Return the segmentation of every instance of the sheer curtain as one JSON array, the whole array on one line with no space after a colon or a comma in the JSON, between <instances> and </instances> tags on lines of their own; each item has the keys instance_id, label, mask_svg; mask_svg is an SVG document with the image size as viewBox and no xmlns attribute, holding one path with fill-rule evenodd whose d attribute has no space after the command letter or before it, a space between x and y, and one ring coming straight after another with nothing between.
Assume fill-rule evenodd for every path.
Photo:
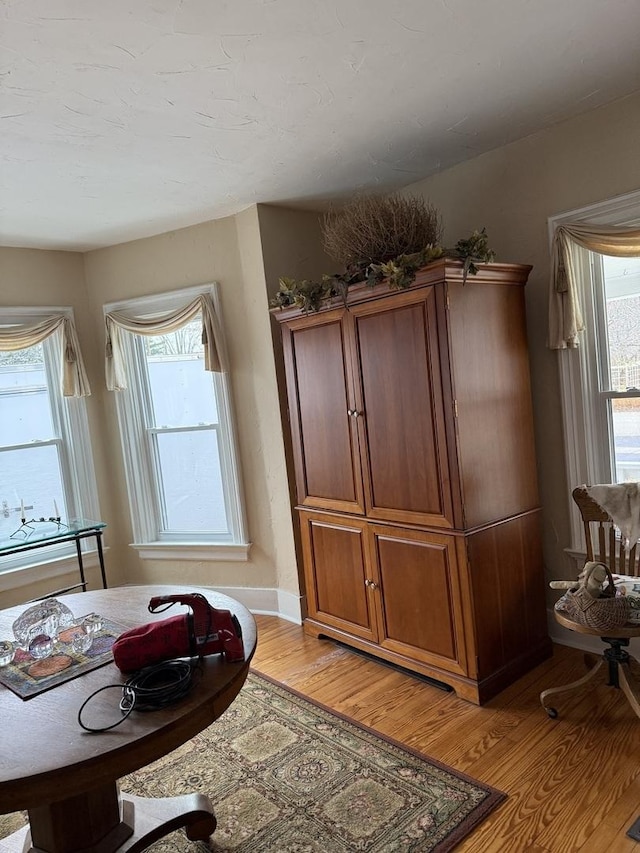
<instances>
[{"instance_id":1,"label":"sheer curtain","mask_svg":"<svg viewBox=\"0 0 640 853\"><path fill-rule=\"evenodd\" d=\"M17 351L40 343L50 336L60 332L60 349L62 385L63 397L78 397L89 396L91 392L80 351L79 344L73 320L65 315L52 315L32 324L23 324L0 328L0 351Z\"/></svg>"},{"instance_id":2,"label":"sheer curtain","mask_svg":"<svg viewBox=\"0 0 640 853\"><path fill-rule=\"evenodd\" d=\"M124 311L115 311L105 314L106 330L106 376L108 390L123 390L127 387L125 363L120 331L124 330L141 335L152 336L173 332L194 318L198 313L202 312L202 342L204 346L204 369L213 372L226 372L228 367L224 352L219 324L212 298L209 294L201 294L189 303L176 310L157 317L135 317Z\"/></svg>"},{"instance_id":3,"label":"sheer curtain","mask_svg":"<svg viewBox=\"0 0 640 853\"><path fill-rule=\"evenodd\" d=\"M553 349L575 348L578 344L578 334L584 327L578 296L576 273L577 264L576 253L577 245L601 254L619 257L640 257L640 228L598 225L581 222L559 225L554 232L551 253L551 273L549 307L549 347Z\"/></svg>"}]
</instances>

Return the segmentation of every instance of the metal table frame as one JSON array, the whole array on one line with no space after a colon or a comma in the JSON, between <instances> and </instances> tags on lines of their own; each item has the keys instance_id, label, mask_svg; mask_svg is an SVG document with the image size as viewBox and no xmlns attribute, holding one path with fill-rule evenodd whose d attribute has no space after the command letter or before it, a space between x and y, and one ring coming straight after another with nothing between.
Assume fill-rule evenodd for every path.
<instances>
[{"instance_id":1,"label":"metal table frame","mask_svg":"<svg viewBox=\"0 0 640 853\"><path fill-rule=\"evenodd\" d=\"M49 597L79 589L86 591L87 587L81 544L81 540L91 537L95 537L100 568L103 588L108 588L106 576L102 543L102 535L106 525L100 523L94 527L88 525L79 530L73 531L68 529L58 534L32 542L18 541L6 548L6 541L0 552L0 558L4 555L10 555L71 541L75 542L80 582L48 594Z\"/></svg>"}]
</instances>

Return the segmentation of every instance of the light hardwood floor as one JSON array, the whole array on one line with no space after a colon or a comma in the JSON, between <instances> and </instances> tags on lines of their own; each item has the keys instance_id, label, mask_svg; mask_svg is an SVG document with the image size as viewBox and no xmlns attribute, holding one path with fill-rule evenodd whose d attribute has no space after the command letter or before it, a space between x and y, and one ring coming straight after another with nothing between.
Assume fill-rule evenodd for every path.
<instances>
[{"instance_id":1,"label":"light hardwood floor","mask_svg":"<svg viewBox=\"0 0 640 853\"><path fill-rule=\"evenodd\" d=\"M581 652L556 645L553 656L481 709L410 675L361 656L333 642L306 637L300 627L275 617L257 616L259 644L251 667L366 725L507 793L509 798L456 850L466 853L574 853L640 853L640 845L625 835L627 829L640 814L640 723L621 692L605 685L606 676L590 691L576 691L558 699L559 719L550 721L538 702L541 689L569 682L585 672Z\"/></svg>"}]
</instances>

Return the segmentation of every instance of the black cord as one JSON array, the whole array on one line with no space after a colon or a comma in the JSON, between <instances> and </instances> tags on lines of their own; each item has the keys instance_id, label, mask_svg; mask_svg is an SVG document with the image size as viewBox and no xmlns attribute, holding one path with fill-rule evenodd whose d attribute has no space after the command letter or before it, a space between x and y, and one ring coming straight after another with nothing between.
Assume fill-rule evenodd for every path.
<instances>
[{"instance_id":1,"label":"black cord","mask_svg":"<svg viewBox=\"0 0 640 853\"><path fill-rule=\"evenodd\" d=\"M87 698L79 709L77 718L80 726L86 731L98 733L112 729L121 724L133 711L152 711L165 707L178 701L188 694L193 684L193 674L197 667L187 660L168 660L142 669L133 674L124 684L108 685L98 689ZM87 705L97 694L109 689L118 689L122 691L119 707L122 716L113 724L101 727L94 727L83 721L82 714Z\"/></svg>"},{"instance_id":2,"label":"black cord","mask_svg":"<svg viewBox=\"0 0 640 853\"><path fill-rule=\"evenodd\" d=\"M191 688L192 666L187 660L170 660L146 667L140 670L128 679L123 688L123 698L120 704L121 710L128 710L128 706L131 702L137 711L152 711L174 703L185 696Z\"/></svg>"}]
</instances>

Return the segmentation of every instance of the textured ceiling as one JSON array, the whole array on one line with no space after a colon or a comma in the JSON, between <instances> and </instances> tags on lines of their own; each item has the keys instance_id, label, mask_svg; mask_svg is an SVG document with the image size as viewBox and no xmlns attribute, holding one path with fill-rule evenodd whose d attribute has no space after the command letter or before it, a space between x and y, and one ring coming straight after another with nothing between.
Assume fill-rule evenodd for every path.
<instances>
[{"instance_id":1,"label":"textured ceiling","mask_svg":"<svg viewBox=\"0 0 640 853\"><path fill-rule=\"evenodd\" d=\"M285 202L310 206L367 189L385 190L404 186L433 172L640 89L638 52L639 0L337 0L128 0L0 0L0 244L87 250L231 214L255 202Z\"/></svg>"}]
</instances>

